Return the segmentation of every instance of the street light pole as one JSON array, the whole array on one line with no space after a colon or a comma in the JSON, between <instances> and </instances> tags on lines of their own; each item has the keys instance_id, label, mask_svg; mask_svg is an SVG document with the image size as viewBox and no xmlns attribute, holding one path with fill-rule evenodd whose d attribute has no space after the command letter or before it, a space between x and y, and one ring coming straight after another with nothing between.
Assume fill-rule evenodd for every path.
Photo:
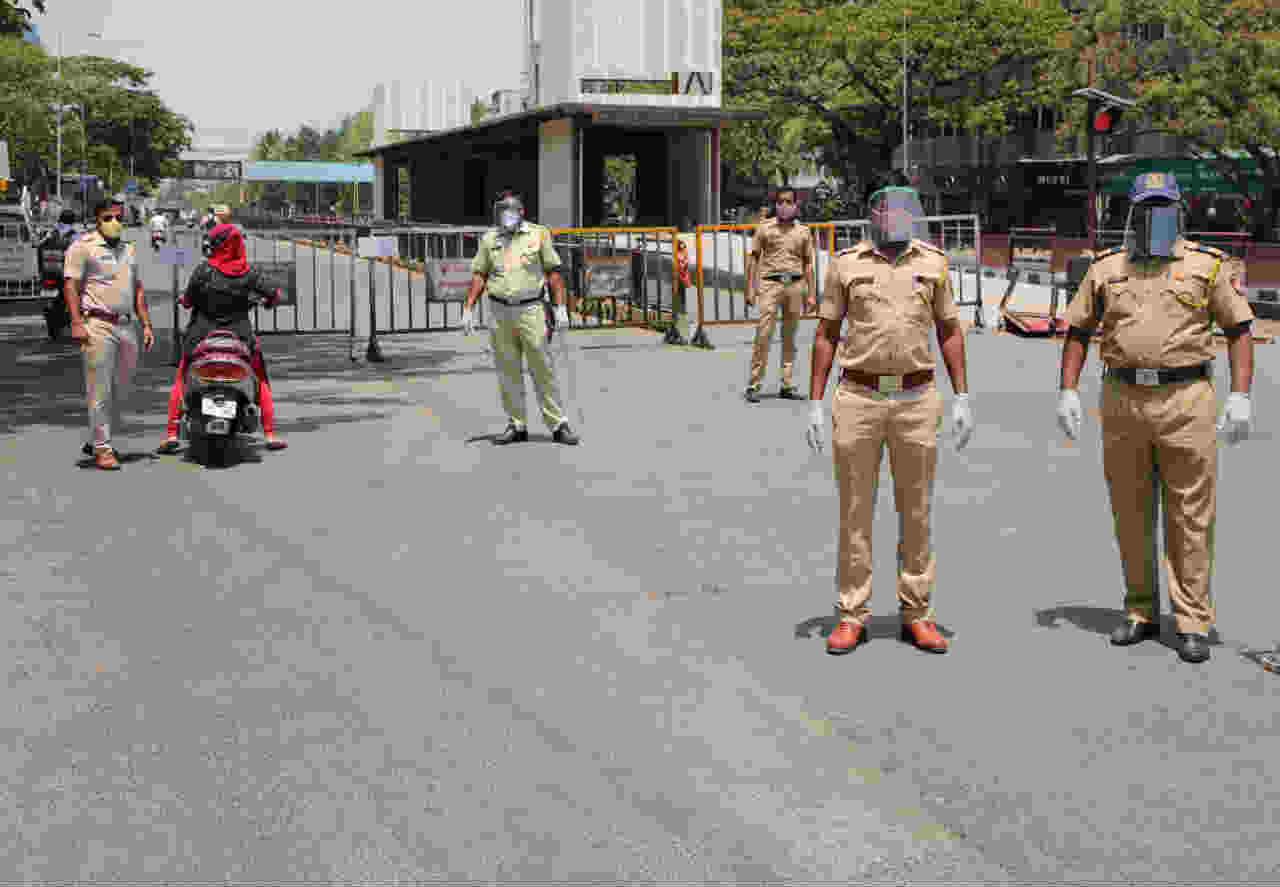
<instances>
[{"instance_id":1,"label":"street light pole","mask_svg":"<svg viewBox=\"0 0 1280 887\"><path fill-rule=\"evenodd\" d=\"M62 104L61 62L62 58L62 30L59 28L58 41L58 60L57 75L58 85L57 98L58 102L57 117L57 161L56 194L59 205L61 208L62 188L62 115L63 111Z\"/></svg>"}]
</instances>

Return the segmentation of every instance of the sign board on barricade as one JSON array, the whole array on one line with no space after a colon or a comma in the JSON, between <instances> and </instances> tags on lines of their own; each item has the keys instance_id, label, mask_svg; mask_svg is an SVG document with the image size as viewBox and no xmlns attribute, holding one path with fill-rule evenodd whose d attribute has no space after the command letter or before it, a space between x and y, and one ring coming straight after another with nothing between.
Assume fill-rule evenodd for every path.
<instances>
[{"instance_id":1,"label":"sign board on barricade","mask_svg":"<svg viewBox=\"0 0 1280 887\"><path fill-rule=\"evenodd\" d=\"M297 267L295 261L269 261L255 260L252 264L252 268L257 271L268 287L277 288L282 291L282 297L277 304L281 306L292 306L297 304Z\"/></svg>"},{"instance_id":2,"label":"sign board on barricade","mask_svg":"<svg viewBox=\"0 0 1280 887\"><path fill-rule=\"evenodd\" d=\"M389 257L393 258L397 256L397 237L376 237L370 236L358 238L358 254L360 258L370 258Z\"/></svg>"},{"instance_id":3,"label":"sign board on barricade","mask_svg":"<svg viewBox=\"0 0 1280 887\"><path fill-rule=\"evenodd\" d=\"M427 268L434 290L434 299L438 301L460 301L464 300L470 287L472 278L471 264L470 260L431 260L427 262Z\"/></svg>"},{"instance_id":4,"label":"sign board on barricade","mask_svg":"<svg viewBox=\"0 0 1280 887\"><path fill-rule=\"evenodd\" d=\"M197 252L195 248L166 245L159 248L158 262L163 265L170 265L185 266L194 263Z\"/></svg>"},{"instance_id":5,"label":"sign board on barricade","mask_svg":"<svg viewBox=\"0 0 1280 887\"><path fill-rule=\"evenodd\" d=\"M631 294L632 259L630 255L584 257L584 296L589 299L616 299L627 300Z\"/></svg>"}]
</instances>

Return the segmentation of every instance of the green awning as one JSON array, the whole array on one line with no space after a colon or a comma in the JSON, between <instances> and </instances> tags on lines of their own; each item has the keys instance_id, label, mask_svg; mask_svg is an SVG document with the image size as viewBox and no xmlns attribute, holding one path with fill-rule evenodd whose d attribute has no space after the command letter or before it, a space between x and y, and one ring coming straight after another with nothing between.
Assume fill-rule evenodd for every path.
<instances>
[{"instance_id":1,"label":"green awning","mask_svg":"<svg viewBox=\"0 0 1280 887\"><path fill-rule=\"evenodd\" d=\"M1137 175L1147 172L1166 172L1174 175L1182 193L1187 196L1195 196L1213 193L1224 194L1239 193L1238 188L1230 182L1211 160L1195 158L1165 158L1151 157L1138 159L1099 170L1099 189L1104 193L1127 196ZM1264 183L1258 174L1256 161L1249 157L1233 152L1231 156L1242 156L1244 168L1251 177L1248 183L1248 196L1262 197L1264 193Z\"/></svg>"}]
</instances>

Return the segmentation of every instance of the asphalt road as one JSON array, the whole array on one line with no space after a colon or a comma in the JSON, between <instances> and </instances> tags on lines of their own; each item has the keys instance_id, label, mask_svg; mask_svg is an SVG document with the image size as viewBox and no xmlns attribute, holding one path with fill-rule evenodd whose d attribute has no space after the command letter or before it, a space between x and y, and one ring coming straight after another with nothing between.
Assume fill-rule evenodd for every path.
<instances>
[{"instance_id":1,"label":"asphalt road","mask_svg":"<svg viewBox=\"0 0 1280 887\"><path fill-rule=\"evenodd\" d=\"M829 458L810 455L803 441L807 403L743 403L749 331L713 329L714 352L661 347L652 332L575 333L573 365L584 418L580 448L553 445L535 417L529 444L497 449L483 439L504 423L481 341L455 333L387 339L385 365L352 365L342 335L267 340L281 431L293 446L218 471L147 453L162 440L169 333L143 363L120 473L100 473L82 460L83 384L74 348L44 343L36 317L1 324L0 458L7 502L0 525L8 675L0 870L10 880L692 880L1274 880L1280 875L1279 680L1247 657L1276 643L1280 611L1269 560L1278 349L1259 345L1253 440L1222 452L1216 574L1220 640L1210 663L1190 667L1160 642L1113 650L1105 636L1119 622L1122 591L1093 412L1079 445L1064 445L1054 423L1057 345L986 334L968 338L976 434L964 453L942 449L936 490L937 614L954 647L945 657L921 653L895 640L893 494L882 495L876 521L873 641L848 657L827 657L823 638L833 625L837 506ZM804 323L799 373L806 374L813 322ZM1082 398L1097 404L1097 372L1086 372ZM765 392L776 388L776 348Z\"/></svg>"}]
</instances>

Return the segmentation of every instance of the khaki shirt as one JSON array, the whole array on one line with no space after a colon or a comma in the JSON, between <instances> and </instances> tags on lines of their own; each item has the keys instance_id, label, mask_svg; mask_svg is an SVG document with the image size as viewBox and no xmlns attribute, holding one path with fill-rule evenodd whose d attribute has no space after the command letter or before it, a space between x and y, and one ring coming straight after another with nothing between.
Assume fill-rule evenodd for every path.
<instances>
[{"instance_id":1,"label":"khaki shirt","mask_svg":"<svg viewBox=\"0 0 1280 887\"><path fill-rule=\"evenodd\" d=\"M807 264L811 264L813 260L813 249L810 228L795 221L788 225L782 225L775 219L768 219L758 225L755 231L749 254L758 262L758 273L762 279L765 274L784 273L803 273Z\"/></svg>"},{"instance_id":2,"label":"khaki shirt","mask_svg":"<svg viewBox=\"0 0 1280 887\"><path fill-rule=\"evenodd\" d=\"M836 358L841 368L882 375L902 375L936 368L931 341L936 323L954 320L957 316L946 254L929 243L913 239L894 264L866 241L838 253L829 264L825 276L823 301L818 313L823 320L850 321Z\"/></svg>"},{"instance_id":3,"label":"khaki shirt","mask_svg":"<svg viewBox=\"0 0 1280 887\"><path fill-rule=\"evenodd\" d=\"M1104 363L1115 367L1172 368L1201 364L1213 359L1213 323L1225 329L1255 318L1245 296L1236 288L1238 281L1228 257L1219 250L1179 238L1171 260L1131 261L1126 249L1118 248L1101 253L1094 261L1063 316L1069 325L1088 332L1097 329L1097 299L1102 300L1100 353Z\"/></svg>"},{"instance_id":4,"label":"khaki shirt","mask_svg":"<svg viewBox=\"0 0 1280 887\"><path fill-rule=\"evenodd\" d=\"M533 298L539 295L547 272L559 270L562 264L553 246L551 230L543 226L523 221L515 233L509 236L493 228L482 237L471 267L472 273L486 275L488 294L509 301L519 301Z\"/></svg>"},{"instance_id":5,"label":"khaki shirt","mask_svg":"<svg viewBox=\"0 0 1280 887\"><path fill-rule=\"evenodd\" d=\"M122 241L113 250L97 230L80 236L68 249L64 261L64 276L75 281L80 294L81 310L93 308L114 312L132 312L134 282L137 278L137 259L133 244Z\"/></svg>"}]
</instances>

